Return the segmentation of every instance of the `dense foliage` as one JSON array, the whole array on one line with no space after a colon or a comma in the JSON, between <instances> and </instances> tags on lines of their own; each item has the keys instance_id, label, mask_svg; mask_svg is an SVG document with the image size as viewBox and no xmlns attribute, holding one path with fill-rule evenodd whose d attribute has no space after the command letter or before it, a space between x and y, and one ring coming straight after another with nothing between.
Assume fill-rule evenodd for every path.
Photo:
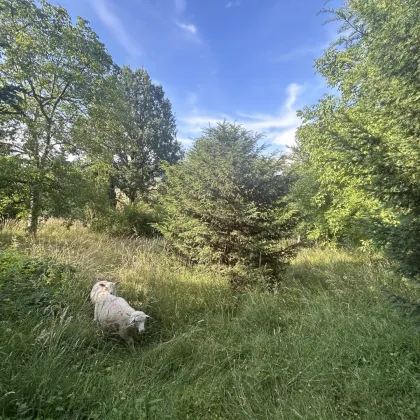
<instances>
[{"instance_id":1,"label":"dense foliage","mask_svg":"<svg viewBox=\"0 0 420 420\"><path fill-rule=\"evenodd\" d=\"M312 235L323 231L331 238L352 239L353 243L360 244L360 240L375 239L376 243L384 246L392 257L400 260L405 273L413 275L420 273L420 227L418 222L420 213L420 184L418 174L420 163L419 77L420 61L420 25L417 17L420 12L420 3L416 0L409 0L402 2L349 0L339 10L325 10L333 15L331 20L342 22L340 38L327 49L322 57L316 61L316 68L337 94L324 96L316 106L305 108L301 114L304 123L298 132L301 165L311 171L316 179L311 200L317 200L326 218L320 222L313 215Z\"/></svg>"},{"instance_id":2,"label":"dense foliage","mask_svg":"<svg viewBox=\"0 0 420 420\"><path fill-rule=\"evenodd\" d=\"M104 192L110 192L107 207L116 206L115 195L111 190L119 187L133 203L137 195L147 201L149 192L158 177L162 176L161 161L175 162L183 155L176 137L176 127L170 101L165 97L162 87L154 85L145 70L133 71L127 67L118 68L86 21L79 17L75 25L64 8L44 1L20 0L1 0L0 5L0 116L0 164L3 170L0 175L0 213L3 218L28 217L28 228L31 233L36 234L40 217L48 218L52 216L73 219L82 219L87 208L104 208Z\"/></svg>"},{"instance_id":3,"label":"dense foliage","mask_svg":"<svg viewBox=\"0 0 420 420\"><path fill-rule=\"evenodd\" d=\"M2 23L0 30L1 39L5 41L2 51L2 59L0 63L0 79L2 84L20 87L22 94L22 102L19 113L9 113L9 118L3 119L2 136L1 140L4 152L1 157L6 163L18 159L21 170L14 177L19 179L9 178L11 184L25 184L27 206L30 211L29 228L32 233L36 232L39 218L43 211L49 209L46 205L46 194L55 194L54 201L60 200L61 207L65 207L65 199L70 196L64 193L66 186L73 190L76 185L68 182L71 177L72 167L66 159L70 153L76 154L85 148L84 142L75 143L71 136L72 127L78 116L85 111L95 94L98 83L111 69L112 60L86 21L80 18L73 24L66 10L41 0L39 8L34 2L26 0L3 0L0 4L0 19Z\"/></svg>"},{"instance_id":4,"label":"dense foliage","mask_svg":"<svg viewBox=\"0 0 420 420\"><path fill-rule=\"evenodd\" d=\"M129 118L125 120L123 125L124 135L121 143L116 150L114 161L115 174L113 178L114 185L122 190L133 204L139 195L144 201L148 199L150 188L154 187L157 179L163 175L161 165L163 161L174 165L182 156L181 144L176 140L176 125L170 101L165 96L162 86L153 84L151 79L146 70L140 69L133 71L128 67L124 67L121 72L120 81Z\"/></svg>"},{"instance_id":5,"label":"dense foliage","mask_svg":"<svg viewBox=\"0 0 420 420\"><path fill-rule=\"evenodd\" d=\"M240 126L225 122L206 130L187 154L186 159L178 165L167 168L163 195L161 200L166 212L166 219L158 227L164 235L177 250L191 261L203 263L218 263L235 269L235 275L244 281L254 273L263 273L267 276L276 279L285 265L294 254L295 246L286 240L291 238L295 221L291 213L286 210L284 198L287 193L290 181L283 158L264 154L263 148L258 145L260 136L246 130Z\"/></svg>"}]
</instances>

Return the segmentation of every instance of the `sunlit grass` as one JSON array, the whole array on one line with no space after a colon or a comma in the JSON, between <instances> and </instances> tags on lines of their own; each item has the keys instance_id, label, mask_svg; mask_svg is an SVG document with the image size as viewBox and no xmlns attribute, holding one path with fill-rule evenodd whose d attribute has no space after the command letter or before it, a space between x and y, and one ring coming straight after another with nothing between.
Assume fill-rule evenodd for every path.
<instances>
[{"instance_id":1,"label":"sunlit grass","mask_svg":"<svg viewBox=\"0 0 420 420\"><path fill-rule=\"evenodd\" d=\"M414 300L419 296L415 285L393 275L389 263L377 257L330 249L304 250L290 266L281 287L274 293L251 291L239 293L231 290L225 278L215 271L201 267L189 267L167 254L163 241L138 239L122 240L91 232L80 224L67 230L58 219L43 225L35 242L26 239L20 226L7 226L0 234L3 249L12 246L19 255L51 259L74 266L77 271L69 277L68 287L58 297L62 309L54 312L42 312L25 304L25 296L18 297L11 307L7 300L11 289L5 278L11 275L19 283L19 263L0 266L0 291L5 310L0 322L0 415L4 418L121 419L332 419L339 418L387 419L420 419L420 338L412 320L390 306L382 289L387 287ZM121 282L119 293L135 307L153 315L145 334L139 338L133 354L117 337L100 335L92 321L92 309L87 295L96 275L108 276Z\"/></svg>"}]
</instances>

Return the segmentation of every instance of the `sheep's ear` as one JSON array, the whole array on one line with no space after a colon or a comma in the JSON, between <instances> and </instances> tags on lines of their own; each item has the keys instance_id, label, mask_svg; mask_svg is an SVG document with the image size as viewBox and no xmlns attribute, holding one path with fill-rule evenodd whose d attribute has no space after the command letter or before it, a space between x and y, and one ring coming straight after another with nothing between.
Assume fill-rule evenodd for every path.
<instances>
[{"instance_id":1,"label":"sheep's ear","mask_svg":"<svg viewBox=\"0 0 420 420\"><path fill-rule=\"evenodd\" d=\"M113 282L114 285L116 286L121 283L118 281L117 282Z\"/></svg>"},{"instance_id":2,"label":"sheep's ear","mask_svg":"<svg viewBox=\"0 0 420 420\"><path fill-rule=\"evenodd\" d=\"M101 282L100 284L99 282L99 286L104 287L106 287L106 284Z\"/></svg>"},{"instance_id":3,"label":"sheep's ear","mask_svg":"<svg viewBox=\"0 0 420 420\"><path fill-rule=\"evenodd\" d=\"M146 314L145 313L146 318L151 318L152 320L152 317Z\"/></svg>"}]
</instances>

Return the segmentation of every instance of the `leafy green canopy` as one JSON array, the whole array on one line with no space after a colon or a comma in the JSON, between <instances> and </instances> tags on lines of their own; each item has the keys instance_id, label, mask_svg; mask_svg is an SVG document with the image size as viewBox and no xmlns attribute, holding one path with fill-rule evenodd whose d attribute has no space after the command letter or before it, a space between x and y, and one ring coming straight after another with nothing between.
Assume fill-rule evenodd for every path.
<instances>
[{"instance_id":1,"label":"leafy green canopy","mask_svg":"<svg viewBox=\"0 0 420 420\"><path fill-rule=\"evenodd\" d=\"M128 67L123 67L119 79L123 94L126 111L122 124L124 133L121 143L117 148L114 160L114 165L116 172L114 179L115 186L121 189L133 203L138 195L146 199L150 188L154 186L156 178L162 176L161 163L165 161L171 164L176 163L182 156L181 144L176 140L176 125L171 103L165 96L162 86L153 84L148 72L143 69L132 70Z\"/></svg>"},{"instance_id":2,"label":"leafy green canopy","mask_svg":"<svg viewBox=\"0 0 420 420\"><path fill-rule=\"evenodd\" d=\"M138 199L149 200L150 190L155 187L157 179L161 178L163 174L161 166L163 161L173 164L183 157L183 152L180 144L176 138L176 125L171 103L166 97L162 86L154 84L146 70L142 69L133 70L125 66L107 77L90 106L88 114L81 117L74 131L74 135L82 139L88 136L95 138L95 144L104 146L108 153L107 159L113 169L110 184L113 189L117 188L124 192L132 204Z\"/></svg>"},{"instance_id":3,"label":"leafy green canopy","mask_svg":"<svg viewBox=\"0 0 420 420\"><path fill-rule=\"evenodd\" d=\"M14 166L20 170L8 178L8 188L24 194L22 198L30 212L30 231L36 233L39 215L48 209L46 195L54 195L55 209L59 204L64 209L79 184L72 175L72 165L65 161L69 154L77 155L90 148L91 139L86 137L82 139L72 137L72 131L77 118L82 114L86 113L104 77L112 69L112 59L85 20L79 18L74 26L65 8L52 5L43 0L36 2L29 0L0 0L0 39L2 39L0 67L0 87L14 86L18 89L20 100L18 113L9 113L1 118L1 153L11 171Z\"/></svg>"},{"instance_id":4,"label":"leafy green canopy","mask_svg":"<svg viewBox=\"0 0 420 420\"><path fill-rule=\"evenodd\" d=\"M305 108L301 114L305 122L297 134L302 150L306 155L320 184L320 193L329 195L332 201L331 208L333 214L354 209L353 217L363 216L370 219L370 227L366 232L384 244L394 257L401 261L406 273L411 274L420 273L420 259L412 256L420 256L420 225L417 221L420 215L420 188L419 177L420 157L420 121L418 117L420 109L420 21L420 2L416 0L394 2L383 0L348 0L341 9L327 11L332 13L332 19L342 23L339 39L329 47L316 63L317 70L337 92L337 95L327 95L311 108Z\"/></svg>"},{"instance_id":5,"label":"leafy green canopy","mask_svg":"<svg viewBox=\"0 0 420 420\"><path fill-rule=\"evenodd\" d=\"M291 214L287 212L283 200L289 188L289 178L285 170L284 159L263 154L263 148L258 146L261 136L247 131L240 126L225 122L205 130L203 136L197 139L191 150L187 153L186 160L175 166L166 166L166 179L162 199L162 203L167 213L165 221L157 227L176 249L190 261L202 263L219 263L235 269L236 275L244 281L250 276L253 270L275 280L294 252L295 247L285 241L291 237L294 220Z\"/></svg>"}]
</instances>

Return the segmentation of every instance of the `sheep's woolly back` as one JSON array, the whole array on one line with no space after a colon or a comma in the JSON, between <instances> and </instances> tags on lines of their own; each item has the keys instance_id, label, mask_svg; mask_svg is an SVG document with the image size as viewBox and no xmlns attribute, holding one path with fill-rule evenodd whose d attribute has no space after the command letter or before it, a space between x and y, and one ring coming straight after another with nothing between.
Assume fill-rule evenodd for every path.
<instances>
[{"instance_id":1,"label":"sheep's woolly back","mask_svg":"<svg viewBox=\"0 0 420 420\"><path fill-rule=\"evenodd\" d=\"M97 296L95 306L95 316L94 318L102 328L118 330L119 334L125 339L130 346L134 347L134 340L132 336L136 331L141 332L145 329L145 322L147 317L150 317L143 312L134 310L123 298L109 294Z\"/></svg>"},{"instance_id":2,"label":"sheep's woolly back","mask_svg":"<svg viewBox=\"0 0 420 420\"><path fill-rule=\"evenodd\" d=\"M135 311L123 298L109 295L98 296L95 306L96 318L99 323L104 326L109 326L113 325L121 327L125 326L126 327L129 325L131 316Z\"/></svg>"}]
</instances>

